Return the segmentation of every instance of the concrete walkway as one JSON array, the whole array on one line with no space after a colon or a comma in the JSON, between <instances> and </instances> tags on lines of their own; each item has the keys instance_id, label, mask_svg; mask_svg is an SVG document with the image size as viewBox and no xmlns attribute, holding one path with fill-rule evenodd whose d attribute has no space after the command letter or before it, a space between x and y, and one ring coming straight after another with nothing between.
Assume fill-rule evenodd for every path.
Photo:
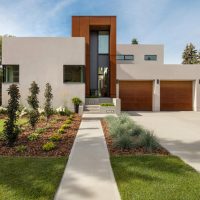
<instances>
[{"instance_id":1,"label":"concrete walkway","mask_svg":"<svg viewBox=\"0 0 200 200\"><path fill-rule=\"evenodd\" d=\"M200 112L160 112L156 113L150 112L128 112L132 117L132 119L147 128L153 130L155 134L158 138L162 146L163 146L173 154L179 157L198 171L200 172Z\"/></svg>"},{"instance_id":2,"label":"concrete walkway","mask_svg":"<svg viewBox=\"0 0 200 200\"><path fill-rule=\"evenodd\" d=\"M104 136L101 125L100 120L96 119L83 119L78 132L66 167L62 180L54 200L116 200L120 200L120 197L117 186L115 181L110 163L109 156Z\"/></svg>"}]
</instances>

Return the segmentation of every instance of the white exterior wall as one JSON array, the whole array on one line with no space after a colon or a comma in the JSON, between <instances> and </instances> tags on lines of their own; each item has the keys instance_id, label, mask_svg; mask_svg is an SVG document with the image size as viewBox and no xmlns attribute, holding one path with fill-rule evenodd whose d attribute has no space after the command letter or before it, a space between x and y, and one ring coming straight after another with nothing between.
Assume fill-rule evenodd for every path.
<instances>
[{"instance_id":1,"label":"white exterior wall","mask_svg":"<svg viewBox=\"0 0 200 200\"><path fill-rule=\"evenodd\" d=\"M136 45L128 44L121 44L117 45L117 54L128 55L134 55L134 60L132 61L123 61L117 60L118 65L119 64L121 63L132 64L146 64L150 65L159 64L163 64L164 62L164 46L162 45L148 45L140 44ZM144 60L144 55L157 55L157 61L148 61Z\"/></svg>"},{"instance_id":2,"label":"white exterior wall","mask_svg":"<svg viewBox=\"0 0 200 200\"><path fill-rule=\"evenodd\" d=\"M196 111L200 111L200 86L199 82L200 78L200 65L178 65L158 64L152 65L142 64L138 65L134 64L117 64L117 80L150 80L154 81L153 88L153 111L160 111L160 84L157 84L157 80L161 81L164 80L169 80L173 81L177 80L186 81L193 81L193 110Z\"/></svg>"},{"instance_id":3,"label":"white exterior wall","mask_svg":"<svg viewBox=\"0 0 200 200\"><path fill-rule=\"evenodd\" d=\"M19 65L19 85L21 97L21 104L27 106L27 97L29 94L28 88L29 88L32 81L36 81L40 88L40 92L39 99L41 108L44 102L44 93L45 85L48 81L51 84L54 96L53 101L53 105L55 108L61 106L68 106L69 109L73 109L73 105L71 102L71 98L77 96L82 99L83 103L85 100L85 83L63 83L63 65L85 65L85 39L80 37L72 38L23 38L14 37L10 38L3 38L3 47L2 63L6 65L7 64L15 64ZM10 84L6 83L2 83L2 103L4 106L7 105L8 99L7 91L6 91Z\"/></svg>"}]
</instances>

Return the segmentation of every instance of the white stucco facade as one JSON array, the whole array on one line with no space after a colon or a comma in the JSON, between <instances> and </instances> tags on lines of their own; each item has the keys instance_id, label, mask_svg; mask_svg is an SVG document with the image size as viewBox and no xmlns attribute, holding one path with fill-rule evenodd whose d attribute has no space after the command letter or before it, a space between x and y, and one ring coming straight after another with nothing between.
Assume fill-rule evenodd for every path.
<instances>
[{"instance_id":1,"label":"white stucco facade","mask_svg":"<svg viewBox=\"0 0 200 200\"><path fill-rule=\"evenodd\" d=\"M124 80L132 81L137 80L153 80L153 103L152 108L153 106L153 111L160 111L160 85L157 81L167 80L172 81L193 81L193 111L200 111L200 65L193 65L171 64L164 64L164 51L162 45L118 45L117 50L118 54L127 55L134 55L134 61L117 61L117 81ZM157 55L157 61L145 61L143 56L147 54L150 55ZM117 95L119 95L119 87L117 84Z\"/></svg>"},{"instance_id":2,"label":"white stucco facade","mask_svg":"<svg viewBox=\"0 0 200 200\"><path fill-rule=\"evenodd\" d=\"M85 39L80 37L72 38L23 38L13 37L11 38L3 38L2 61L3 65L19 65L19 84L20 92L21 96L20 103L27 106L27 97L29 93L28 89L32 81L34 81L38 84L40 88L40 92L39 96L40 106L42 107L44 103L44 93L45 85L47 82L51 84L54 97L53 100L53 105L55 108L61 106L66 106L71 109L73 109L73 105L70 99L76 96L82 99L83 103L85 100L85 83L63 83L63 65L85 65ZM10 84L8 83L2 83L2 104L3 106L7 105L8 99L8 95L6 91Z\"/></svg>"},{"instance_id":3,"label":"white stucco facade","mask_svg":"<svg viewBox=\"0 0 200 200\"><path fill-rule=\"evenodd\" d=\"M40 106L43 107L44 101L44 93L45 85L48 81L52 86L54 98L53 103L54 108L61 106L66 106L70 109L73 109L73 105L71 99L76 96L85 102L85 83L63 83L63 65L81 65L85 66L85 40L83 37L59 38L26 38L10 37L8 38L3 38L2 61L3 65L19 65L19 85L21 97L20 104L27 106L27 97L29 94L29 88L32 81L36 81L40 88L40 94L39 96ZM153 81L152 107L154 111L160 111L160 86L159 82L163 80L171 81L186 80L193 82L193 111L200 111L200 65L190 65L164 64L164 49L163 45L117 45L117 54L124 55L134 55L134 60L117 60L117 82L121 81L148 80ZM2 83L2 105L6 107L8 100L7 90L10 84L11 83ZM153 61L144 59L145 55L157 55L157 60ZM116 97L119 98L119 84L117 83L116 86Z\"/></svg>"}]
</instances>

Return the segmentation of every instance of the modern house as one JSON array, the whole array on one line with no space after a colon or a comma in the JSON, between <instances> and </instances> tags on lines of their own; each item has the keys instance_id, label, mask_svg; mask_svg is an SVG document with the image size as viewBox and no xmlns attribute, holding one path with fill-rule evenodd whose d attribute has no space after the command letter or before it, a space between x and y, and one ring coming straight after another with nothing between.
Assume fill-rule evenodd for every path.
<instances>
[{"instance_id":1,"label":"modern house","mask_svg":"<svg viewBox=\"0 0 200 200\"><path fill-rule=\"evenodd\" d=\"M163 45L143 45L121 44L117 45L116 40L116 16L72 16L72 37L68 38L53 38L47 37L41 38L37 37L31 38L15 37L3 38L3 50L2 59L4 75L4 81L2 85L2 104L6 106L8 99L7 89L11 83L18 83L21 94L21 104L27 105L27 97L29 93L28 89L32 81L37 81L41 91L39 98L42 106L45 83L49 82L52 86L54 96L53 103L54 107L65 106L73 110L71 99L75 96L81 98L87 110L91 104L96 105L107 102L114 102L118 111L121 105L121 110L150 111L200 111L200 65L172 65L164 64L164 49ZM109 112L109 110L104 110L104 112Z\"/></svg>"}]
</instances>

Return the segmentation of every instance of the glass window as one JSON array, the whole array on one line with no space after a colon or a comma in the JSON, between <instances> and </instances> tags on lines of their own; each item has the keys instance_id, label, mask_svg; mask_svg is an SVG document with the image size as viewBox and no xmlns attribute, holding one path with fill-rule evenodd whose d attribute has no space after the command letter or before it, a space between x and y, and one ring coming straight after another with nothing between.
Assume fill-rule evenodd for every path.
<instances>
[{"instance_id":1,"label":"glass window","mask_svg":"<svg viewBox=\"0 0 200 200\"><path fill-rule=\"evenodd\" d=\"M15 83L13 82L18 83L19 81L19 66L17 65L4 65L3 68L3 81L7 83Z\"/></svg>"},{"instance_id":2,"label":"glass window","mask_svg":"<svg viewBox=\"0 0 200 200\"><path fill-rule=\"evenodd\" d=\"M101 54L109 54L109 31L99 31L98 40L98 53Z\"/></svg>"},{"instance_id":3,"label":"glass window","mask_svg":"<svg viewBox=\"0 0 200 200\"><path fill-rule=\"evenodd\" d=\"M78 82L83 83L84 81L84 66L70 65L64 65L63 68L63 82Z\"/></svg>"},{"instance_id":4,"label":"glass window","mask_svg":"<svg viewBox=\"0 0 200 200\"><path fill-rule=\"evenodd\" d=\"M125 56L125 60L134 60L134 55L125 55L124 58Z\"/></svg>"},{"instance_id":5,"label":"glass window","mask_svg":"<svg viewBox=\"0 0 200 200\"><path fill-rule=\"evenodd\" d=\"M157 59L157 55L146 55L145 54L144 59L148 61L148 60L152 61L156 61Z\"/></svg>"},{"instance_id":6,"label":"glass window","mask_svg":"<svg viewBox=\"0 0 200 200\"><path fill-rule=\"evenodd\" d=\"M124 60L124 55L117 55L116 59L119 60Z\"/></svg>"},{"instance_id":7,"label":"glass window","mask_svg":"<svg viewBox=\"0 0 200 200\"><path fill-rule=\"evenodd\" d=\"M134 55L123 55L119 54L119 56L118 54L116 59L119 60L134 60Z\"/></svg>"}]
</instances>

